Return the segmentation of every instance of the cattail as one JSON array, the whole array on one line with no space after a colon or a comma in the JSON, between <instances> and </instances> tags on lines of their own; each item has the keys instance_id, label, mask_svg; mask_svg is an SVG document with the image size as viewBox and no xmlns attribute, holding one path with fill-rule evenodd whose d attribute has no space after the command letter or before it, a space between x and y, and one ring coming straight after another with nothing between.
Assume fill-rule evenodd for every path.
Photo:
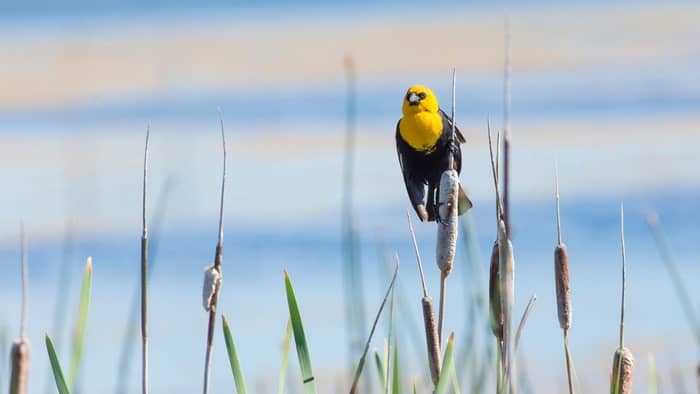
<instances>
[{"instance_id":1,"label":"cattail","mask_svg":"<svg viewBox=\"0 0 700 394\"><path fill-rule=\"evenodd\" d=\"M499 342L503 340L503 316L501 312L501 301L499 283L499 261L498 246L497 242L494 242L490 261L489 284L490 325L493 334Z\"/></svg>"},{"instance_id":2,"label":"cattail","mask_svg":"<svg viewBox=\"0 0 700 394\"><path fill-rule=\"evenodd\" d=\"M558 318L560 327L563 331L569 394L574 394L573 382L572 363L568 340L568 332L572 323L572 309L570 289L570 279L567 246L562 242L560 215L558 171L558 165L555 165L555 188L557 236L557 244L554 251L554 268Z\"/></svg>"},{"instance_id":3,"label":"cattail","mask_svg":"<svg viewBox=\"0 0 700 394\"><path fill-rule=\"evenodd\" d=\"M458 173L454 170L450 169L443 172L441 176L438 199L439 205L438 213L440 220L438 226L436 248L436 259L437 265L441 272L440 295L438 322L437 332L438 332L439 345L441 345L445 312L447 279L453 267L455 254L458 230L457 221L457 213L459 182Z\"/></svg>"},{"instance_id":4,"label":"cattail","mask_svg":"<svg viewBox=\"0 0 700 394\"><path fill-rule=\"evenodd\" d=\"M438 200L440 222L438 226L436 249L436 259L437 265L441 272L449 275L453 267L458 230L457 229L457 211L459 183L457 172L454 170L447 170L442 173L440 184Z\"/></svg>"},{"instance_id":5,"label":"cattail","mask_svg":"<svg viewBox=\"0 0 700 394\"><path fill-rule=\"evenodd\" d=\"M421 301L426 335L426 340L430 371L433 383L437 385L439 379L441 367L441 356L437 328L435 318L435 313L432 299L428 296L424 296Z\"/></svg>"},{"instance_id":6,"label":"cattail","mask_svg":"<svg viewBox=\"0 0 700 394\"><path fill-rule=\"evenodd\" d=\"M560 326L562 330L567 330L571 327L572 319L572 314L570 288L570 283L568 259L568 254L566 244L560 244L555 247L554 255L555 265L555 274L558 317Z\"/></svg>"},{"instance_id":7,"label":"cattail","mask_svg":"<svg viewBox=\"0 0 700 394\"><path fill-rule=\"evenodd\" d=\"M28 381L28 374L30 362L30 349L29 342L26 337L21 337L14 342L11 349L11 369L10 394L23 394L27 393Z\"/></svg>"},{"instance_id":8,"label":"cattail","mask_svg":"<svg viewBox=\"0 0 700 394\"><path fill-rule=\"evenodd\" d=\"M632 390L634 359L630 350L624 347L616 350L614 355L611 382L611 394L630 394Z\"/></svg>"},{"instance_id":9,"label":"cattail","mask_svg":"<svg viewBox=\"0 0 700 394\"><path fill-rule=\"evenodd\" d=\"M513 325L514 287L514 256L512 244L506 233L505 224L503 220L499 220L498 227L499 269L499 284L501 300L501 310L503 317L504 340L503 341L506 386L510 388L509 392L515 393L515 386L516 366L516 361L514 355L514 334L512 329Z\"/></svg>"},{"instance_id":10,"label":"cattail","mask_svg":"<svg viewBox=\"0 0 700 394\"><path fill-rule=\"evenodd\" d=\"M220 271L213 264L205 269L204 275L202 296L203 308L208 312L215 308L214 299L215 294L218 294L222 281L222 276Z\"/></svg>"}]
</instances>

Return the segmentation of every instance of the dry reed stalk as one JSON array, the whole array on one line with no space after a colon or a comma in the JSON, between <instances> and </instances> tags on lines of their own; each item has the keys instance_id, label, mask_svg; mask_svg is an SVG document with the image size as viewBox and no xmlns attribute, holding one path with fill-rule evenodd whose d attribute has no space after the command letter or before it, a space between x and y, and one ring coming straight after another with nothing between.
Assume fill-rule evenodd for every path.
<instances>
[{"instance_id":1,"label":"dry reed stalk","mask_svg":"<svg viewBox=\"0 0 700 394\"><path fill-rule=\"evenodd\" d=\"M488 135L492 174L495 188L497 203L497 238L499 265L498 286L501 303L501 312L503 316L503 340L502 353L503 369L505 373L504 379L506 391L512 394L516 392L515 381L513 377L516 373L516 362L514 354L513 318L512 313L514 302L514 256L512 244L508 236L505 223L503 219L503 207L498 182L498 162L500 157L494 160L490 126L489 122L488 127ZM500 151L500 132L498 138L497 151Z\"/></svg>"},{"instance_id":2,"label":"dry reed stalk","mask_svg":"<svg viewBox=\"0 0 700 394\"><path fill-rule=\"evenodd\" d=\"M621 203L620 210L621 253L622 257L622 277L621 306L619 334L619 346L614 355L610 390L611 394L630 394L632 389L634 360L633 356L630 350L624 346L624 324L625 304L626 282L626 259L624 233L624 208Z\"/></svg>"},{"instance_id":3,"label":"dry reed stalk","mask_svg":"<svg viewBox=\"0 0 700 394\"><path fill-rule=\"evenodd\" d=\"M434 308L431 296L429 296L423 271L422 263L416 239L409 212L406 211L409 229L416 256L420 274L423 293L421 303L423 315L429 366L433 383L436 387L439 379L441 368L441 353L440 348Z\"/></svg>"},{"instance_id":4,"label":"dry reed stalk","mask_svg":"<svg viewBox=\"0 0 700 394\"><path fill-rule=\"evenodd\" d=\"M214 264L205 271L203 290L205 302L204 308L209 312L209 318L207 336L207 344L205 358L203 393L207 394L209 387L209 371L210 367L216 318L216 310L222 277L223 239L224 198L226 174L226 146L225 133L223 121L223 116L219 108L219 116L222 140L223 162L222 178L221 183L220 206L218 236L215 252ZM206 293L211 290L210 296Z\"/></svg>"},{"instance_id":5,"label":"dry reed stalk","mask_svg":"<svg viewBox=\"0 0 700 394\"><path fill-rule=\"evenodd\" d=\"M504 103L503 124L504 138L503 145L504 153L503 185L504 189L503 196L503 217L506 227L507 234L510 234L511 229L510 212L510 163L511 129L510 118L511 96L511 37L510 18L506 14L504 25L505 34L504 35Z\"/></svg>"},{"instance_id":6,"label":"dry reed stalk","mask_svg":"<svg viewBox=\"0 0 700 394\"><path fill-rule=\"evenodd\" d=\"M30 346L29 341L26 335L26 328L28 304L28 274L27 251L27 243L23 223L20 230L21 256L22 303L21 306L20 337L14 341L11 350L11 370L9 394L26 394L28 385L28 375L30 363Z\"/></svg>"},{"instance_id":7,"label":"dry reed stalk","mask_svg":"<svg viewBox=\"0 0 700 394\"><path fill-rule=\"evenodd\" d=\"M438 338L440 348L442 343L442 337L445 312L447 279L453 268L458 232L458 205L459 175L454 169L454 157L453 150L458 149L455 142L456 124L455 114L456 106L456 68L453 68L452 83L452 127L450 141L450 151L447 169L441 175L438 198L438 226L436 248L436 261L441 274L438 325Z\"/></svg>"},{"instance_id":8,"label":"dry reed stalk","mask_svg":"<svg viewBox=\"0 0 700 394\"><path fill-rule=\"evenodd\" d=\"M150 132L150 123L146 131L146 136L144 152L143 173L142 210L142 227L141 250L141 325L142 347L142 394L148 394L148 348L147 311L148 299L147 295L148 271L148 239L147 216L147 180L148 158L148 152Z\"/></svg>"},{"instance_id":9,"label":"dry reed stalk","mask_svg":"<svg viewBox=\"0 0 700 394\"><path fill-rule=\"evenodd\" d=\"M554 264L557 306L558 318L560 327L563 331L569 394L574 394L573 375L573 368L568 339L568 333L572 323L572 311L568 254L567 248L562 239L560 213L560 201L558 171L558 165L555 164L555 189L556 211L557 237L557 244L554 251Z\"/></svg>"}]
</instances>

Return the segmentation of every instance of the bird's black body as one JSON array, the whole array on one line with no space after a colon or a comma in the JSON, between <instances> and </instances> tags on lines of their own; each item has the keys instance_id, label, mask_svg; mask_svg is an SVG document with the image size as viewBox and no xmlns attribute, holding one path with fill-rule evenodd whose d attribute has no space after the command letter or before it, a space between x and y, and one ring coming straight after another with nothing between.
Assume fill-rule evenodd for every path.
<instances>
[{"instance_id":1,"label":"bird's black body","mask_svg":"<svg viewBox=\"0 0 700 394\"><path fill-rule=\"evenodd\" d=\"M414 150L402 137L399 131L401 120L396 125L396 138L397 150L405 184L412 204L418 215L422 221L435 221L438 215L436 200L439 192L439 186L442 173L449 168L450 149L453 155L453 169L460 173L461 169L461 151L460 144L466 141L459 129L455 128L454 142L452 139L452 120L443 110L439 110L443 126L441 134L434 146L427 152ZM459 214L463 213L470 207L471 203L460 185L459 192ZM427 202L423 206L425 199L426 185L427 187Z\"/></svg>"}]
</instances>

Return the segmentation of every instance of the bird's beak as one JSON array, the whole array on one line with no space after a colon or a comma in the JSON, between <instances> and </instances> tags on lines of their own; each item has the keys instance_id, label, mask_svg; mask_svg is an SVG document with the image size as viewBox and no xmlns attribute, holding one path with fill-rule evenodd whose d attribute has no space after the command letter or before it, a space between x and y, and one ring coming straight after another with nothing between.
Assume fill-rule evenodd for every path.
<instances>
[{"instance_id":1,"label":"bird's beak","mask_svg":"<svg viewBox=\"0 0 700 394\"><path fill-rule=\"evenodd\" d=\"M410 93L408 100L410 105L417 105L420 101L421 100L419 96L415 93Z\"/></svg>"}]
</instances>

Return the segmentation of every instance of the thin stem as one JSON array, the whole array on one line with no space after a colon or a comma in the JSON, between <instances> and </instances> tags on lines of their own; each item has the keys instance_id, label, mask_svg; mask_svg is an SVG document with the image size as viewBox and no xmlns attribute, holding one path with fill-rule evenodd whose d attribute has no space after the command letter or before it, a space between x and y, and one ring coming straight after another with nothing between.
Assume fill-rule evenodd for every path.
<instances>
[{"instance_id":1,"label":"thin stem","mask_svg":"<svg viewBox=\"0 0 700 394\"><path fill-rule=\"evenodd\" d=\"M407 219L410 233L416 256L420 274L421 281L423 292L424 297L428 297L428 292L425 280L424 272L423 271L422 262L419 251L411 219L410 214L408 210L406 210Z\"/></svg>"},{"instance_id":2,"label":"thin stem","mask_svg":"<svg viewBox=\"0 0 700 394\"><path fill-rule=\"evenodd\" d=\"M557 242L558 246L562 245L561 225L560 220L560 198L559 189L558 166L558 161L555 161L555 189L556 211L557 235Z\"/></svg>"},{"instance_id":3,"label":"thin stem","mask_svg":"<svg viewBox=\"0 0 700 394\"><path fill-rule=\"evenodd\" d=\"M669 274L678 298L680 302L692 331L697 344L700 349L700 321L693 305L692 299L688 290L682 279L681 274L673 257L672 252L667 239L663 231L657 215L654 211L647 213L647 222L651 229L660 254L667 270Z\"/></svg>"},{"instance_id":4,"label":"thin stem","mask_svg":"<svg viewBox=\"0 0 700 394\"><path fill-rule=\"evenodd\" d=\"M498 183L498 177L497 170L498 160L494 161L493 145L491 135L490 125L490 121L488 121L487 124L489 148L491 163L492 175L494 183L496 193L497 203L497 214L499 219L500 219L502 211L501 203L500 194ZM499 138L499 144L500 142L500 136Z\"/></svg>"},{"instance_id":5,"label":"thin stem","mask_svg":"<svg viewBox=\"0 0 700 394\"><path fill-rule=\"evenodd\" d=\"M223 159L223 165L221 187L221 193L218 236L215 254L214 269L221 275L221 271L223 246L223 226L224 204L226 173L226 161L227 157L226 148L225 131L221 109L218 109L221 130ZM216 320L216 310L220 288L220 285L215 285L211 301L211 307L209 311L209 318L207 336L207 345L205 357L205 363L203 393L208 394L210 370L211 356L213 348L213 342Z\"/></svg>"},{"instance_id":6,"label":"thin stem","mask_svg":"<svg viewBox=\"0 0 700 394\"><path fill-rule=\"evenodd\" d=\"M621 242L622 264L622 287L621 304L620 325L620 329L619 342L620 350L622 350L624 346L624 325L625 303L626 272L626 256L625 249L624 226L624 207L621 202L620 209L620 220Z\"/></svg>"},{"instance_id":7,"label":"thin stem","mask_svg":"<svg viewBox=\"0 0 700 394\"><path fill-rule=\"evenodd\" d=\"M438 341L440 349L442 349L443 327L444 320L445 316L446 292L446 283L448 275L445 271L441 271L440 291L438 325Z\"/></svg>"},{"instance_id":8,"label":"thin stem","mask_svg":"<svg viewBox=\"0 0 700 394\"><path fill-rule=\"evenodd\" d=\"M504 123L503 127L504 133L504 150L503 189L503 217L506 227L506 233L510 234L510 181L510 128L511 80L511 42L510 19L506 15L505 22L504 51Z\"/></svg>"},{"instance_id":9,"label":"thin stem","mask_svg":"<svg viewBox=\"0 0 700 394\"><path fill-rule=\"evenodd\" d=\"M22 300L20 328L20 338L26 338L27 312L28 308L28 273L27 250L27 242L23 223L20 224L20 230L21 263L22 287Z\"/></svg>"},{"instance_id":10,"label":"thin stem","mask_svg":"<svg viewBox=\"0 0 700 394\"><path fill-rule=\"evenodd\" d=\"M142 226L141 249L141 325L142 347L142 394L148 394L148 345L147 312L148 297L147 288L148 266L148 240L147 217L147 185L148 153L150 133L150 123L146 131L146 136L144 152L143 173L142 206Z\"/></svg>"},{"instance_id":11,"label":"thin stem","mask_svg":"<svg viewBox=\"0 0 700 394\"><path fill-rule=\"evenodd\" d=\"M574 394L573 376L572 363L569 345L568 338L568 330L563 330L564 340L565 353L566 357L566 365L568 382L569 394Z\"/></svg>"},{"instance_id":12,"label":"thin stem","mask_svg":"<svg viewBox=\"0 0 700 394\"><path fill-rule=\"evenodd\" d=\"M451 111L452 127L451 131L450 144L455 144L456 124L455 112L456 110L456 67L453 67L452 80L452 100ZM452 150L453 146L450 146L450 152L448 160L449 160L449 164L448 168L450 169L454 168L454 154Z\"/></svg>"}]
</instances>

